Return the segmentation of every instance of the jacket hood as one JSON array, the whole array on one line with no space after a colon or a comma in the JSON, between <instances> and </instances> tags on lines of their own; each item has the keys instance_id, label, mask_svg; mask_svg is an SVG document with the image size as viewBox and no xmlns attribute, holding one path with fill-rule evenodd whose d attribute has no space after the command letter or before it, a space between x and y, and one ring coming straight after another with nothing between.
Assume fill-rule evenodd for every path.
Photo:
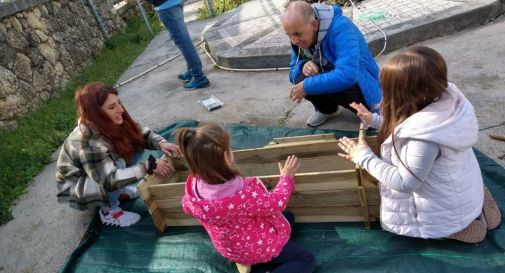
<instances>
[{"instance_id":1,"label":"jacket hood","mask_svg":"<svg viewBox=\"0 0 505 273\"><path fill-rule=\"evenodd\" d=\"M409 138L430 141L457 150L463 150L474 145L477 141L478 133L478 125L474 110L472 105L458 88L450 82L446 91L441 98L410 117L401 124L394 135L399 138Z\"/></svg>"},{"instance_id":2,"label":"jacket hood","mask_svg":"<svg viewBox=\"0 0 505 273\"><path fill-rule=\"evenodd\" d=\"M214 218L218 221L223 221L218 215L229 215L228 219L232 219L234 215L240 214L242 209L243 203L241 198L247 188L251 188L251 191L254 191L257 186L257 183L252 183L256 180L253 176L252 178L245 178L249 180L245 184L246 186L240 191L232 195L219 199L222 201L220 206L215 206L214 200L198 199L193 195L192 190L186 187L186 192L190 199L193 206L194 211L196 218L206 218L208 223L213 224ZM188 183L187 187L191 184Z\"/></svg>"}]
</instances>

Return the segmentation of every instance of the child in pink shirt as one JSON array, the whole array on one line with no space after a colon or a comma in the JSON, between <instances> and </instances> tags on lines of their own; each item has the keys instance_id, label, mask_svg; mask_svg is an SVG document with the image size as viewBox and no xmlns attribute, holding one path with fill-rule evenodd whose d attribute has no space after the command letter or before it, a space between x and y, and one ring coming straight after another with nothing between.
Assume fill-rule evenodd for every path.
<instances>
[{"instance_id":1,"label":"child in pink shirt","mask_svg":"<svg viewBox=\"0 0 505 273\"><path fill-rule=\"evenodd\" d=\"M217 251L226 258L234 262L245 265L253 265L263 263L268 263L272 273L291 272L309 273L314 271L315 259L313 254L289 240L291 232L291 224L283 214L294 189L294 175L299 166L297 156L288 156L284 166L279 163L280 179L274 190L270 193L258 178L253 177L243 178L234 166L233 155L231 151L229 134L222 126L212 123L207 123L195 129L191 128L183 128L176 130L175 135L177 141L190 169L190 174L186 182L185 194L182 200L183 209L185 213L192 215L200 221L209 235Z\"/></svg>"}]
</instances>

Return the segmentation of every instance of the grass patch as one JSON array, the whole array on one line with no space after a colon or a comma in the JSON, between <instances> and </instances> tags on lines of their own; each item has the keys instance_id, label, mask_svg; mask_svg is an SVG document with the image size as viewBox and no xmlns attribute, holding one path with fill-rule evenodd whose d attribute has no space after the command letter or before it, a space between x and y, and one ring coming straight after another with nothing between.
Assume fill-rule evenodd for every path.
<instances>
[{"instance_id":1,"label":"grass patch","mask_svg":"<svg viewBox=\"0 0 505 273\"><path fill-rule=\"evenodd\" d=\"M12 219L10 208L13 202L25 191L27 186L33 179L50 161L50 156L62 143L76 124L76 111L73 96L76 89L90 82L99 81L112 85L118 80L121 75L145 48L154 36L150 34L142 18L134 18L128 24L124 32L116 35L106 42L106 45L89 66L72 78L66 88L39 108L36 112L31 113L18 121L18 127L13 130L6 130L0 131L0 225ZM147 14L154 32L158 33L162 28L156 14ZM47 181L56 185L55 181Z\"/></svg>"},{"instance_id":2,"label":"grass patch","mask_svg":"<svg viewBox=\"0 0 505 273\"><path fill-rule=\"evenodd\" d=\"M246 2L248 2L248 0L213 0L212 3L213 3L213 7L216 13L216 15L219 15L225 12L233 9ZM197 18L200 19L205 19L213 17L209 10L207 3L207 1L203 1L205 2L205 6L202 7L197 10Z\"/></svg>"},{"instance_id":3,"label":"grass patch","mask_svg":"<svg viewBox=\"0 0 505 273\"><path fill-rule=\"evenodd\" d=\"M225 12L233 9L244 3L248 2L248 0L213 0L213 7L217 16ZM204 1L205 5L197 10L197 19L205 19L213 17L209 9L207 1ZM348 7L351 3L347 0L329 0L324 2L328 4L343 6L347 5ZM305 2L312 3L318 3L320 0L304 0ZM288 3L294 1L298 0L286 0L286 7ZM354 0L354 3L358 3L364 0Z\"/></svg>"}]
</instances>

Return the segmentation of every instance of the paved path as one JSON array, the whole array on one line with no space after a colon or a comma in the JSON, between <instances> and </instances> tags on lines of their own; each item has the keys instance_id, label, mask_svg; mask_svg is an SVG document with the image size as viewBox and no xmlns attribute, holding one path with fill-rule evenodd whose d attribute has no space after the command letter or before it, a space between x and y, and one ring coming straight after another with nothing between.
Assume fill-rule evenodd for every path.
<instances>
[{"instance_id":1,"label":"paved path","mask_svg":"<svg viewBox=\"0 0 505 273\"><path fill-rule=\"evenodd\" d=\"M179 57L142 77L119 88L121 99L133 117L142 124L158 129L181 119L194 119L264 126L304 127L305 121L313 110L310 103L293 104L286 96L290 88L286 71L268 72L232 72L216 69L206 55L201 54L205 69L211 81L211 87L197 91L185 91L175 75L185 69L184 60ZM54 178L55 166L54 161L42 171L12 209L14 220L0 227L0 273L9 272L39 273L57 272L71 252L77 245L90 220L91 214L78 212L57 203ZM505 21L502 17L496 21L451 35L424 42L423 43L440 51L447 60L451 81L457 84L475 106L480 128L502 125L481 131L476 147L505 167L505 142L489 140L488 133L504 134L505 100L505 62L501 61L505 53ZM176 56L178 52L169 40L166 32L162 32L153 41L146 50L124 74L118 82L124 81L169 58ZM359 120L346 110L343 116L324 125L325 129L356 130ZM224 108L211 112L204 110L196 101L213 94L224 100ZM201 21L195 21L188 24L195 42L200 41L202 32L215 24L216 19ZM390 55L379 57L379 64Z\"/></svg>"},{"instance_id":2,"label":"paved path","mask_svg":"<svg viewBox=\"0 0 505 273\"><path fill-rule=\"evenodd\" d=\"M376 26L380 27L387 35L387 50L390 51L417 42L431 38L449 34L462 29L480 24L502 13L504 4L498 0L483 0L465 1L443 0L367 0L358 4L357 9L352 7L344 9L344 14L351 18L364 34L374 55L382 50L384 43L384 35ZM246 3L239 8L222 16L218 22L203 33L205 39L213 55L224 67L245 68L287 67L289 60L289 54L290 46L282 28L280 16L283 10L285 0L258 0Z\"/></svg>"}]
</instances>

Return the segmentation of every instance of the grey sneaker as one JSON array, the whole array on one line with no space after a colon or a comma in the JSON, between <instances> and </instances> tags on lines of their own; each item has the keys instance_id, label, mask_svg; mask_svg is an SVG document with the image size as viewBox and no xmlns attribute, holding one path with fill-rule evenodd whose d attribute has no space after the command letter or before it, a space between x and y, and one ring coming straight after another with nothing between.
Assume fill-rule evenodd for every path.
<instances>
[{"instance_id":1,"label":"grey sneaker","mask_svg":"<svg viewBox=\"0 0 505 273\"><path fill-rule=\"evenodd\" d=\"M329 119L332 117L337 116L342 112L341 107L339 107L334 113L330 114L324 114L316 110L314 114L307 120L307 125L310 127L317 127L323 124Z\"/></svg>"}]
</instances>

